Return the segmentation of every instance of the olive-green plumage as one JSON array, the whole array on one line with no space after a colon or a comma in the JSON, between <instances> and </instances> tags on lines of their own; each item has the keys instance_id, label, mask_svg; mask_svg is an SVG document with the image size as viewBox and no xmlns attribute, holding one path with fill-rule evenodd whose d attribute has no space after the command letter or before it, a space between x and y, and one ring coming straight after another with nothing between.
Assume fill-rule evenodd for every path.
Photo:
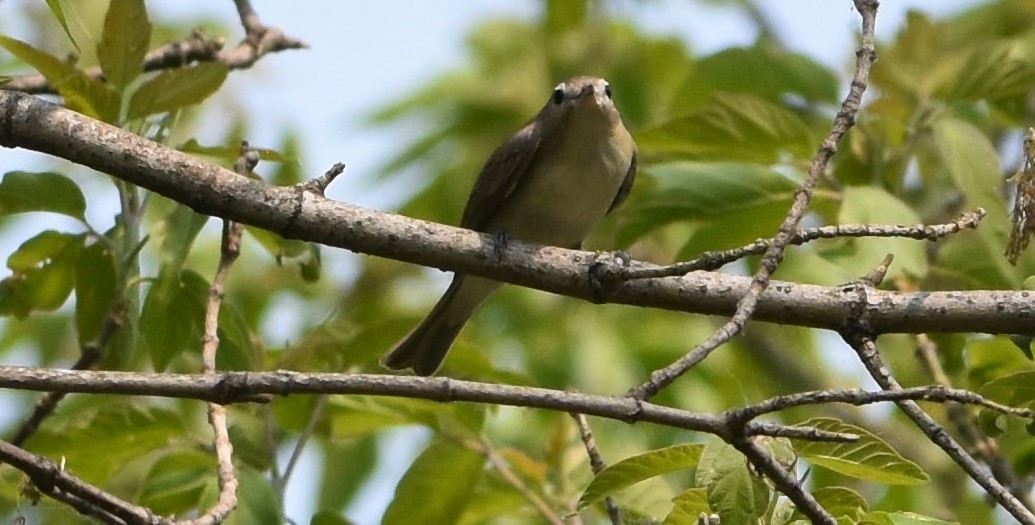
<instances>
[{"instance_id":1,"label":"olive-green plumage","mask_svg":"<svg viewBox=\"0 0 1035 525\"><path fill-rule=\"evenodd\" d=\"M636 171L636 146L612 101L610 87L604 79L578 76L558 85L547 103L534 118L492 154L476 180L462 217L460 227L488 233L506 232L508 237L530 242L576 249L604 216L622 203L630 191ZM412 368L418 375L431 375L438 369L459 332L480 304L492 294L502 283L478 277L456 274L446 292L423 321L383 357L382 364L391 369Z\"/></svg>"}]
</instances>

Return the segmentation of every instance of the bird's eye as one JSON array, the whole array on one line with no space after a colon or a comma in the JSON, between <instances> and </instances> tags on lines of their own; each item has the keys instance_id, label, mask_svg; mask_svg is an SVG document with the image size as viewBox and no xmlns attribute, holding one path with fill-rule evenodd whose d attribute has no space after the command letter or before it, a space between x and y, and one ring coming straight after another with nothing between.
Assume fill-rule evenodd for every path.
<instances>
[{"instance_id":1,"label":"bird's eye","mask_svg":"<svg viewBox=\"0 0 1035 525\"><path fill-rule=\"evenodd\" d=\"M564 92L562 88L559 87L554 90L552 97L552 102L555 104L561 104L564 99Z\"/></svg>"},{"instance_id":2,"label":"bird's eye","mask_svg":"<svg viewBox=\"0 0 1035 525\"><path fill-rule=\"evenodd\" d=\"M609 84L605 84L604 91L606 95L609 99L612 98L612 90L610 85Z\"/></svg>"}]
</instances>

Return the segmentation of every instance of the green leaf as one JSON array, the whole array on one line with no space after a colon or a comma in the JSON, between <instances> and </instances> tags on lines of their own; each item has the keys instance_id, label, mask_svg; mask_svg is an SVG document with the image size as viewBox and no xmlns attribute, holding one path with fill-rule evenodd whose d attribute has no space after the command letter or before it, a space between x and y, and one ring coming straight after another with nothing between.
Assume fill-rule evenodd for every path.
<instances>
[{"instance_id":1,"label":"green leaf","mask_svg":"<svg viewBox=\"0 0 1035 525\"><path fill-rule=\"evenodd\" d=\"M793 440L801 457L814 465L826 468L850 477L891 485L919 485L927 482L931 479L918 465L904 458L887 443L875 435L860 427L847 424L832 418L813 418L796 426L813 427L824 431L854 434L860 436L860 440L853 443L839 443Z\"/></svg>"},{"instance_id":2,"label":"green leaf","mask_svg":"<svg viewBox=\"0 0 1035 525\"><path fill-rule=\"evenodd\" d=\"M753 164L727 163L672 162L652 166L646 170L623 215L619 233L619 244L627 245L652 230L677 221L688 221L702 225L682 252L729 248L775 233L799 185L799 181L779 171ZM814 196L816 204L832 202L838 197L830 191L818 190Z\"/></svg>"},{"instance_id":3,"label":"green leaf","mask_svg":"<svg viewBox=\"0 0 1035 525\"><path fill-rule=\"evenodd\" d=\"M263 360L258 348L253 344L253 339L247 323L238 308L231 302L224 300L219 312L217 333L219 344L216 365L220 370L256 370L262 366ZM199 280L197 289L204 289L204 296L197 298L203 302L208 296L208 284L199 274L191 273L189 277Z\"/></svg>"},{"instance_id":4,"label":"green leaf","mask_svg":"<svg viewBox=\"0 0 1035 525\"><path fill-rule=\"evenodd\" d=\"M700 444L684 444L658 449L624 459L607 467L596 475L580 497L577 508L581 510L618 491L640 482L666 473L696 468L705 446Z\"/></svg>"},{"instance_id":5,"label":"green leaf","mask_svg":"<svg viewBox=\"0 0 1035 525\"><path fill-rule=\"evenodd\" d=\"M353 500L356 495L367 483L378 464L379 454L377 436L368 436L363 438L346 440L330 439L325 441L322 448L325 468L321 472L317 507L325 509L342 509Z\"/></svg>"},{"instance_id":6,"label":"green leaf","mask_svg":"<svg viewBox=\"0 0 1035 525\"><path fill-rule=\"evenodd\" d=\"M922 278L928 273L926 243L912 239L900 238L862 238L846 240L820 251L822 256L846 270L852 275L865 275L889 253L894 254L895 258L889 272L888 277L903 276ZM882 188L866 186L848 186L842 192L842 203L837 219L839 224L891 224L912 225L921 224L922 220L908 205Z\"/></svg>"},{"instance_id":7,"label":"green leaf","mask_svg":"<svg viewBox=\"0 0 1035 525\"><path fill-rule=\"evenodd\" d=\"M282 499L274 490L269 480L261 473L246 465L237 469L237 474L240 481L240 488L238 492L238 505L223 524L228 525L280 525L286 522L283 516L281 507ZM214 499L206 504L209 506L215 503Z\"/></svg>"},{"instance_id":8,"label":"green leaf","mask_svg":"<svg viewBox=\"0 0 1035 525\"><path fill-rule=\"evenodd\" d=\"M712 103L689 115L640 131L635 137L641 153L650 158L658 156L677 157L690 160L741 161L774 164L788 157L802 159L808 158L814 148L814 133L796 113L764 99L749 95L726 93L714 94Z\"/></svg>"},{"instance_id":9,"label":"green leaf","mask_svg":"<svg viewBox=\"0 0 1035 525\"><path fill-rule=\"evenodd\" d=\"M202 278L194 279L188 278L189 271L178 272L160 272L158 277L149 289L144 301L140 321L141 339L150 356L157 371L164 371L177 356L186 353L199 354L200 350L204 311L204 299L207 289Z\"/></svg>"},{"instance_id":10,"label":"green leaf","mask_svg":"<svg viewBox=\"0 0 1035 525\"><path fill-rule=\"evenodd\" d=\"M382 525L407 525L415 523L433 523L439 525L449 525L457 522L483 475L484 456L443 438L437 438L421 453L406 472L396 488L395 494L382 519Z\"/></svg>"},{"instance_id":11,"label":"green leaf","mask_svg":"<svg viewBox=\"0 0 1035 525\"><path fill-rule=\"evenodd\" d=\"M951 84L952 92L949 98L976 101L987 99L993 99L1028 93L1035 82L1035 67L1024 44L1016 40L997 42L979 46L971 52L956 81Z\"/></svg>"},{"instance_id":12,"label":"green leaf","mask_svg":"<svg viewBox=\"0 0 1035 525\"><path fill-rule=\"evenodd\" d=\"M942 520L909 512L890 512L876 511L867 514L860 523L864 525L960 525L959 522Z\"/></svg>"},{"instance_id":13,"label":"green leaf","mask_svg":"<svg viewBox=\"0 0 1035 525\"><path fill-rule=\"evenodd\" d=\"M94 403L77 405L74 412L56 418L52 417L29 441L34 452L53 458L66 458L67 467L91 483L104 482L114 473L129 466L131 461L170 445L170 436L181 436L187 433L184 420L180 413L152 406L146 407L134 400L119 396L97 396L90 399ZM97 443L105 443L104 454L97 454ZM209 477L215 473L210 470Z\"/></svg>"},{"instance_id":14,"label":"green leaf","mask_svg":"<svg viewBox=\"0 0 1035 525\"><path fill-rule=\"evenodd\" d=\"M706 490L710 508L720 515L723 525L754 525L756 521L766 510L770 496L770 491L762 477L751 472L743 455L730 445L716 438L712 438L704 448L697 471L695 485Z\"/></svg>"},{"instance_id":15,"label":"green leaf","mask_svg":"<svg viewBox=\"0 0 1035 525\"><path fill-rule=\"evenodd\" d=\"M34 310L53 310L63 305L71 293L76 279L76 269L83 244L83 236L49 231L44 231L22 244L8 259L7 265L12 271L12 275L0 281L0 315L14 315L22 319Z\"/></svg>"},{"instance_id":16,"label":"green leaf","mask_svg":"<svg viewBox=\"0 0 1035 525\"><path fill-rule=\"evenodd\" d=\"M71 32L60 0L46 0L47 5L51 12L58 21L69 40L77 50L80 50L79 46Z\"/></svg>"},{"instance_id":17,"label":"green leaf","mask_svg":"<svg viewBox=\"0 0 1035 525\"><path fill-rule=\"evenodd\" d=\"M420 424L439 431L449 431L453 436L462 432L475 439L483 431L486 407L460 404L446 405L425 400L363 396L349 396L347 397L335 397L327 406L330 434L335 437L350 437L367 435L387 427L408 424ZM278 412L278 418L283 417L297 417L297 414L282 414ZM301 421L294 420L295 428L300 428Z\"/></svg>"},{"instance_id":18,"label":"green leaf","mask_svg":"<svg viewBox=\"0 0 1035 525\"><path fill-rule=\"evenodd\" d=\"M192 138L176 147L178 150L189 153L211 157L222 160L230 164L236 161L240 155L240 146L205 146L196 141L196 139ZM259 155L260 160L264 162L273 162L282 163L295 166L297 171L298 161L297 154L285 153L272 149L264 148L254 148Z\"/></svg>"},{"instance_id":19,"label":"green leaf","mask_svg":"<svg viewBox=\"0 0 1035 525\"><path fill-rule=\"evenodd\" d=\"M353 522L341 516L338 512L321 510L313 515L310 520L309 525L354 525Z\"/></svg>"},{"instance_id":20,"label":"green leaf","mask_svg":"<svg viewBox=\"0 0 1035 525\"><path fill-rule=\"evenodd\" d=\"M176 203L173 210L163 218L156 226L154 235L159 241L159 260L163 271L177 272L181 269L186 258L193 247L193 243L210 217L200 214L185 206Z\"/></svg>"},{"instance_id":21,"label":"green leaf","mask_svg":"<svg viewBox=\"0 0 1035 525\"><path fill-rule=\"evenodd\" d=\"M154 114L177 110L203 101L216 92L226 79L228 68L224 63L216 61L198 64L194 66L164 71L143 83L132 96L127 113L127 119L135 119Z\"/></svg>"},{"instance_id":22,"label":"green leaf","mask_svg":"<svg viewBox=\"0 0 1035 525\"><path fill-rule=\"evenodd\" d=\"M119 94L102 82L87 75L80 69L26 43L0 34L0 47L4 48L42 74L58 91L65 99L66 106L74 110L109 123L115 123L118 117L119 105Z\"/></svg>"},{"instance_id":23,"label":"green leaf","mask_svg":"<svg viewBox=\"0 0 1035 525\"><path fill-rule=\"evenodd\" d=\"M116 88L121 91L142 72L144 58L149 48L152 28L143 0L111 0L105 16L103 30L97 50L97 57L106 79Z\"/></svg>"},{"instance_id":24,"label":"green leaf","mask_svg":"<svg viewBox=\"0 0 1035 525\"><path fill-rule=\"evenodd\" d=\"M760 44L751 47L729 48L699 60L679 92L682 96L675 102L681 107L693 107L703 102L702 97L710 96L716 92L733 92L754 95L778 103L782 102L790 95L795 95L805 102L835 104L838 99L838 80L836 74L807 56L788 52L775 46ZM758 71L765 71L766 82L758 82Z\"/></svg>"},{"instance_id":25,"label":"green leaf","mask_svg":"<svg viewBox=\"0 0 1035 525\"><path fill-rule=\"evenodd\" d=\"M38 211L60 213L85 222L86 201L78 185L66 176L53 172L33 172L13 171L5 174L0 185L0 215L5 215Z\"/></svg>"},{"instance_id":26,"label":"green leaf","mask_svg":"<svg viewBox=\"0 0 1035 525\"><path fill-rule=\"evenodd\" d=\"M205 494L213 490L215 470L215 461L212 455L199 450L185 449L173 449L164 454L151 466L141 486L140 503L160 515L183 515L194 509L199 508Z\"/></svg>"},{"instance_id":27,"label":"green leaf","mask_svg":"<svg viewBox=\"0 0 1035 525\"><path fill-rule=\"evenodd\" d=\"M813 491L812 495L825 510L836 518L848 517L852 519L853 523L858 521L862 514L869 510L868 503L860 494L846 487L822 487ZM806 516L795 510L791 518L793 520L807 520Z\"/></svg>"},{"instance_id":28,"label":"green leaf","mask_svg":"<svg viewBox=\"0 0 1035 525\"><path fill-rule=\"evenodd\" d=\"M1020 353L1015 350L1015 346L1007 337L1001 336L994 337L974 337L968 338L962 351L965 361L964 365L968 375L968 382L972 385L984 385L1006 376L1020 372L1035 371L1035 364Z\"/></svg>"},{"instance_id":29,"label":"green leaf","mask_svg":"<svg viewBox=\"0 0 1035 525\"><path fill-rule=\"evenodd\" d=\"M302 278L307 282L314 282L320 279L322 267L322 258L319 244L292 239L286 239L272 232L260 228L246 227L246 231L269 253L275 257L278 264L282 265L286 262L291 262L297 264Z\"/></svg>"},{"instance_id":30,"label":"green leaf","mask_svg":"<svg viewBox=\"0 0 1035 525\"><path fill-rule=\"evenodd\" d=\"M939 252L937 262L941 275L955 278L954 287L1004 289L1017 287L1021 281L1018 269L1010 265L1002 254L1010 228L1008 211L999 191L999 184L991 181L1001 181L1001 168L996 150L982 131L966 121L945 117L935 124L926 149L932 157L925 170L933 185L946 179L961 192L964 199L962 206L968 209L982 207L989 211L977 230L963 232L946 241Z\"/></svg>"},{"instance_id":31,"label":"green leaf","mask_svg":"<svg viewBox=\"0 0 1035 525\"><path fill-rule=\"evenodd\" d=\"M711 515L711 507L709 506L707 494L705 488L692 488L684 491L678 495L673 499L673 507L661 525L697 525L699 516L703 513Z\"/></svg>"},{"instance_id":32,"label":"green leaf","mask_svg":"<svg viewBox=\"0 0 1035 525\"><path fill-rule=\"evenodd\" d=\"M116 264L113 256L104 243L95 243L84 248L81 253L76 267L75 288L75 318L79 344L84 345L93 340L98 335L102 322L110 309L117 290Z\"/></svg>"},{"instance_id":33,"label":"green leaf","mask_svg":"<svg viewBox=\"0 0 1035 525\"><path fill-rule=\"evenodd\" d=\"M981 386L978 390L979 394L991 400L1010 406L1023 406L1035 400L1035 371L1028 370L996 378Z\"/></svg>"},{"instance_id":34,"label":"green leaf","mask_svg":"<svg viewBox=\"0 0 1035 525\"><path fill-rule=\"evenodd\" d=\"M160 271L158 278L149 290L144 302L140 323L142 338L157 370L165 370L178 356L188 354L200 354L202 342L204 317L210 284L204 277L190 270L181 270L180 272ZM254 370L261 362L261 357L257 355L245 322L237 310L225 303L219 312L217 334L219 341L216 363L218 370Z\"/></svg>"}]
</instances>

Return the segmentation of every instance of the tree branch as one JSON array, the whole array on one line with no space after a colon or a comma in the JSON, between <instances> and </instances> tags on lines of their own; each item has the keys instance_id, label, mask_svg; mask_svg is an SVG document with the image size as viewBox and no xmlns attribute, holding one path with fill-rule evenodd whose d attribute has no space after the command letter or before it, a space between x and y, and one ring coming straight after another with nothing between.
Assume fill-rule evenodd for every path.
<instances>
[{"instance_id":1,"label":"tree branch","mask_svg":"<svg viewBox=\"0 0 1035 525\"><path fill-rule=\"evenodd\" d=\"M224 49L224 39L207 36L198 29L183 39L164 45L149 52L144 56L143 71L148 72L187 66L194 63L220 61L225 63L231 69L248 69L266 54L287 50L308 48L308 44L301 40L285 35L280 29L263 26L252 10L246 22L246 15L240 11L243 3L249 10L248 1L234 0L247 35L235 48ZM1 89L33 94L57 94L56 90L40 73L15 77ZM84 70L85 74L94 78L101 78L103 74L100 67L92 67Z\"/></svg>"},{"instance_id":2,"label":"tree branch","mask_svg":"<svg viewBox=\"0 0 1035 525\"><path fill-rule=\"evenodd\" d=\"M417 377L369 374L304 373L286 371L268 372L227 372L211 374L140 373L108 371L77 371L0 365L0 387L18 390L120 394L193 399L221 403L260 399L260 395L321 394L357 394L417 398L443 402L473 402L546 409L597 416L629 423L644 422L725 436L729 435L725 416L681 410L622 397L600 396L549 389L457 380L443 377ZM809 434L816 429L751 421L745 426L744 435L789 435L806 438L810 435L838 439L838 435Z\"/></svg>"},{"instance_id":3,"label":"tree branch","mask_svg":"<svg viewBox=\"0 0 1035 525\"><path fill-rule=\"evenodd\" d=\"M21 147L51 154L133 183L187 205L197 211L270 230L288 238L299 239L443 269L477 275L592 301L599 292L588 277L594 254L512 241L501 258L496 259L492 236L325 199L300 187L273 187L39 99L20 93L0 91L0 146ZM1011 333L1035 335L1035 311L1030 306L1029 292L1016 291L921 292L905 293L874 290L866 307L869 324L880 333L957 332ZM613 283L605 289L602 301L713 315L731 315L751 284L751 278L694 271L686 276ZM853 315L856 297L841 287L829 287L773 281L759 299L753 318L770 322L837 330ZM658 267L647 263L632 262L632 269Z\"/></svg>"}]
</instances>

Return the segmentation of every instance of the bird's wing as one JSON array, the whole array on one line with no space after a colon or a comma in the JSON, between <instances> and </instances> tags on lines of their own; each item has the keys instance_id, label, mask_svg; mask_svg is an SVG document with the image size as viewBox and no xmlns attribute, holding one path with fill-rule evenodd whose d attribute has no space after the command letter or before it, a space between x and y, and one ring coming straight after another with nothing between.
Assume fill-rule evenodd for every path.
<instances>
[{"instance_id":1,"label":"bird's wing","mask_svg":"<svg viewBox=\"0 0 1035 525\"><path fill-rule=\"evenodd\" d=\"M627 198L632 188L635 178L637 167L637 157L638 153L634 150L628 170L624 180L607 212L609 213L619 207Z\"/></svg>"},{"instance_id":2,"label":"bird's wing","mask_svg":"<svg viewBox=\"0 0 1035 525\"><path fill-rule=\"evenodd\" d=\"M538 152L541 139L540 134L534 123L530 122L513 136L495 150L481 171L473 187L459 226L478 231L485 231L494 215L512 194Z\"/></svg>"}]
</instances>

